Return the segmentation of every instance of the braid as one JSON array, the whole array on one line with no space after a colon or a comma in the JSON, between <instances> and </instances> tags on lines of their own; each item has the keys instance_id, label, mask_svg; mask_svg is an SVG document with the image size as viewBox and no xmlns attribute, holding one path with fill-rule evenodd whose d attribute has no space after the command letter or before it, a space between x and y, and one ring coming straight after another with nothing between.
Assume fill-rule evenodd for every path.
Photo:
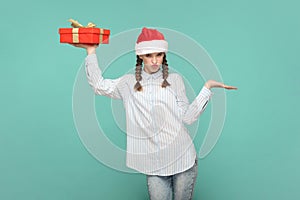
<instances>
[{"instance_id":1,"label":"braid","mask_svg":"<svg viewBox=\"0 0 300 200\"><path fill-rule=\"evenodd\" d=\"M137 81L134 87L135 91L142 91L142 87L140 83L140 82L142 79L141 73L142 71L142 64L143 60L137 55L136 65L135 74L136 81Z\"/></svg>"},{"instance_id":2,"label":"braid","mask_svg":"<svg viewBox=\"0 0 300 200\"><path fill-rule=\"evenodd\" d=\"M163 78L164 80L162 84L162 87L165 88L168 86L170 86L170 85L167 80L168 76L168 66L166 58L166 53L163 58L162 67Z\"/></svg>"}]
</instances>

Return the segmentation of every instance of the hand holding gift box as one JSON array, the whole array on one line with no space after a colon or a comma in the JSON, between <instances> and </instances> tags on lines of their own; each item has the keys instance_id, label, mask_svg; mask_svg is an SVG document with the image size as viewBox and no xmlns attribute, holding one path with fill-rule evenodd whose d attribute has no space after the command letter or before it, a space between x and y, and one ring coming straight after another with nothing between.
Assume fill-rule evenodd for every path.
<instances>
[{"instance_id":1,"label":"hand holding gift box","mask_svg":"<svg viewBox=\"0 0 300 200\"><path fill-rule=\"evenodd\" d=\"M110 30L101 28L96 28L96 25L92 23L87 23L89 24L85 27L75 20L71 19L69 20L72 24L70 25L74 28L59 28L60 39L60 43L66 43L75 44L79 43L92 44L108 44L109 40Z\"/></svg>"}]
</instances>

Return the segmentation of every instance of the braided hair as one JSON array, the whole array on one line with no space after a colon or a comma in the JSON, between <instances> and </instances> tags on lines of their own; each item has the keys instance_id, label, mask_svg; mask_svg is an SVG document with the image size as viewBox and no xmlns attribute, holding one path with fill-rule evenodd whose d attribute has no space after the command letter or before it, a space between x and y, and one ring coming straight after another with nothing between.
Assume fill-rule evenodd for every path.
<instances>
[{"instance_id":1,"label":"braided hair","mask_svg":"<svg viewBox=\"0 0 300 200\"><path fill-rule=\"evenodd\" d=\"M140 82L142 79L141 72L142 74L142 66L143 60L137 55L136 65L135 72L135 77L137 82L136 83L134 87L134 90L137 91L142 91L142 84L141 86ZM162 84L162 88L165 88L170 85L167 80L168 76L168 66L166 58L166 54L164 54L162 65L162 70L164 82L163 80Z\"/></svg>"},{"instance_id":2,"label":"braided hair","mask_svg":"<svg viewBox=\"0 0 300 200\"><path fill-rule=\"evenodd\" d=\"M141 73L142 71L142 64L143 60L137 55L136 57L137 57L136 63L135 74L136 81L137 81L134 87L135 91L142 91L142 87L140 83L140 82L142 79Z\"/></svg>"},{"instance_id":3,"label":"braided hair","mask_svg":"<svg viewBox=\"0 0 300 200\"><path fill-rule=\"evenodd\" d=\"M162 87L165 88L168 86L170 86L170 85L167 80L168 76L168 66L166 58L166 54L164 54L162 65L162 69L163 77L164 80L162 84Z\"/></svg>"}]
</instances>

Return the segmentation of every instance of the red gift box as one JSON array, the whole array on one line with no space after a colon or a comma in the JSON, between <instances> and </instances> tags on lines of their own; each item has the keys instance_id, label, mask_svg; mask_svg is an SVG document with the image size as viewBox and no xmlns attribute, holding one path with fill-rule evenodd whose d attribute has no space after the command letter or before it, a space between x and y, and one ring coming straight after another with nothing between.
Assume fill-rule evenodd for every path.
<instances>
[{"instance_id":1,"label":"red gift box","mask_svg":"<svg viewBox=\"0 0 300 200\"><path fill-rule=\"evenodd\" d=\"M108 44L109 40L110 30L106 29L91 27L93 28L86 28L82 27L84 28L59 28L60 39L60 43L80 43L99 44Z\"/></svg>"}]
</instances>

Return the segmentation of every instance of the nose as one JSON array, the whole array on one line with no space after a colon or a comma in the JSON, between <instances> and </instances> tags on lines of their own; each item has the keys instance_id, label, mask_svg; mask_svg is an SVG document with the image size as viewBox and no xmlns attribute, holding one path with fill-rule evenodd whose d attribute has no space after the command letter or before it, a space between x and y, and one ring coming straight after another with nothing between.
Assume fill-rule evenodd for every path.
<instances>
[{"instance_id":1,"label":"nose","mask_svg":"<svg viewBox=\"0 0 300 200\"><path fill-rule=\"evenodd\" d=\"M153 55L152 62L153 64L157 64L157 58L154 56Z\"/></svg>"}]
</instances>

